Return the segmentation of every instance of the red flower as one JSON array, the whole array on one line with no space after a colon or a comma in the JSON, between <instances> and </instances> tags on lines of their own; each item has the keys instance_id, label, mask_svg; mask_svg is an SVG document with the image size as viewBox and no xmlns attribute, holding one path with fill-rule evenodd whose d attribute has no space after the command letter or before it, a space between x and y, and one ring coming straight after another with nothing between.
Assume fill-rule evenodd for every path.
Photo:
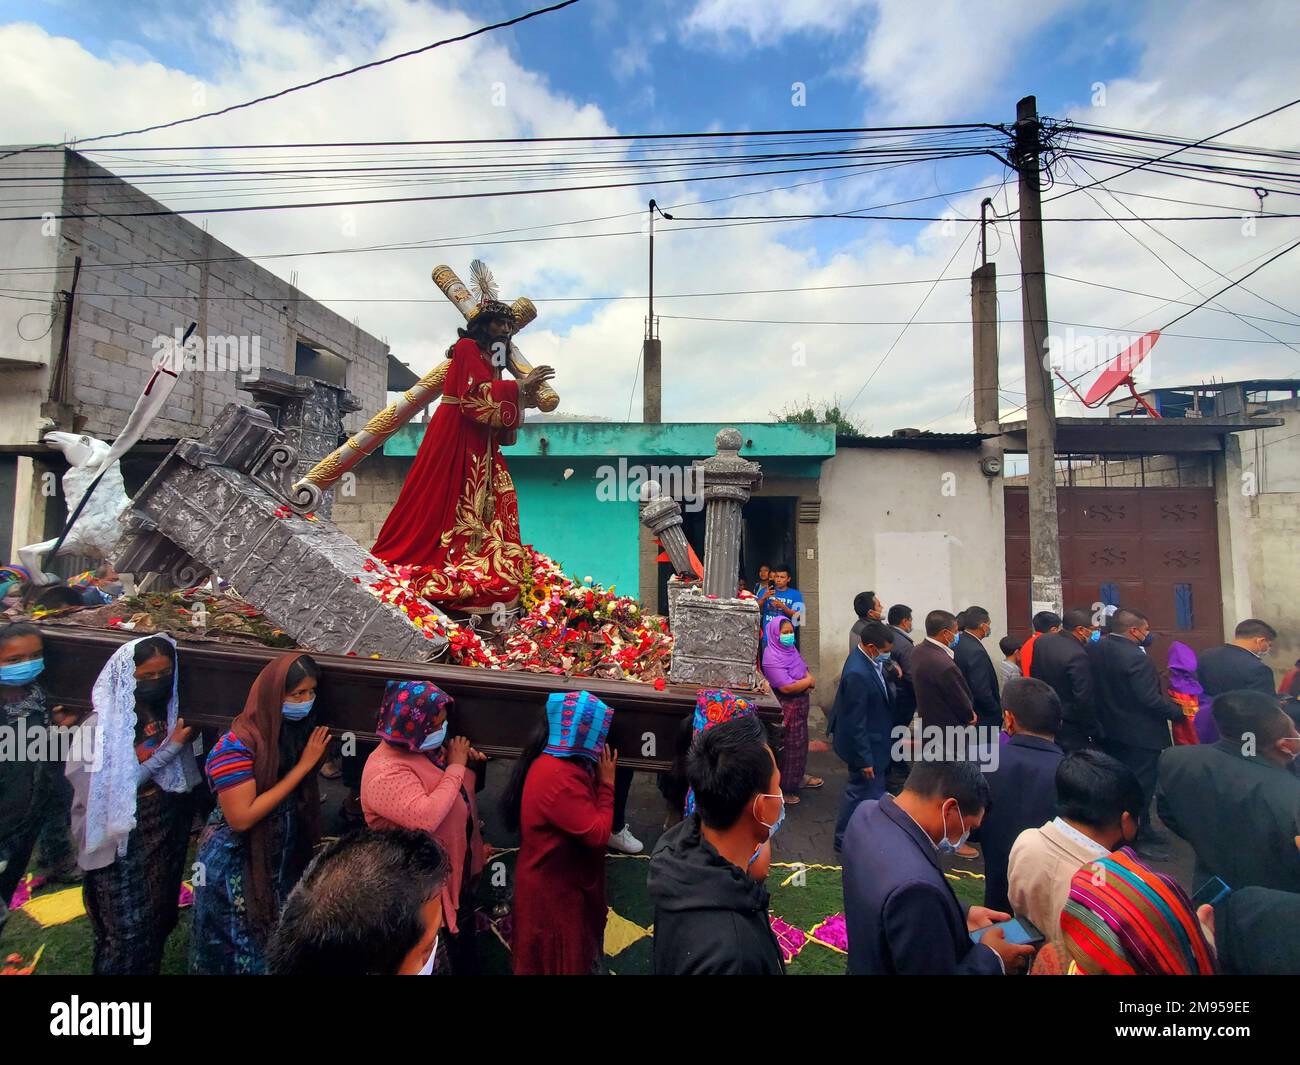
<instances>
[{"instance_id":1,"label":"red flower","mask_svg":"<svg viewBox=\"0 0 1300 1065\"><path fill-rule=\"evenodd\" d=\"M663 691L666 686L664 679L661 677L655 679L653 686L656 691Z\"/></svg>"}]
</instances>

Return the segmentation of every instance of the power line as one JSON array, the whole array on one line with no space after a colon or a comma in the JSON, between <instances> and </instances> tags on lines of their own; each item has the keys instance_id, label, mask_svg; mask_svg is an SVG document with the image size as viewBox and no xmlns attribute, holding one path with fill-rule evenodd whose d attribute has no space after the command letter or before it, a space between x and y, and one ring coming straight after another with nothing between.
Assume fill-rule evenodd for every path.
<instances>
[{"instance_id":1,"label":"power line","mask_svg":"<svg viewBox=\"0 0 1300 1065\"><path fill-rule=\"evenodd\" d=\"M936 280L924 295L911 316L902 328L889 347L877 362L862 385L844 410L848 413L905 334L918 315L937 285L939 279ZM945 275L970 237L975 231L975 224L972 223L966 234L958 245L940 273L940 279Z\"/></svg>"},{"instance_id":2,"label":"power line","mask_svg":"<svg viewBox=\"0 0 1300 1065\"><path fill-rule=\"evenodd\" d=\"M146 260L85 264L82 270L115 270L131 267L186 266L218 263L355 254L394 250L440 250L452 248L576 239L593 239L610 236L643 236L640 230L614 231L603 233L582 233L484 242L481 238L568 226L573 226L640 216L643 210L523 227L517 227L417 241L409 241L352 248L342 248L243 255L238 254L169 260ZM822 177L814 180L692 201L679 206L697 206L766 194L863 176L856 172ZM996 182L967 189L874 205L859 210L878 210L948 195L962 195L998 187ZM0 273L36 273L57 272L68 268L64 267L31 266L27 267L0 267ZM677 227L676 232L755 225L761 223L738 222ZM881 170L897 169L902 163ZM666 210L674 211L678 208L665 205Z\"/></svg>"},{"instance_id":3,"label":"power line","mask_svg":"<svg viewBox=\"0 0 1300 1065\"><path fill-rule=\"evenodd\" d=\"M1278 113L1300 103L1300 97L1218 132L1189 144L1181 146L1169 152L1150 160L1135 165L1119 173L1092 183L1091 187L1146 167L1154 163L1163 161L1191 148L1203 145L1207 142L1216 140L1220 137ZM1076 188L1048 198L1042 202L1052 202L1081 190Z\"/></svg>"},{"instance_id":4,"label":"power line","mask_svg":"<svg viewBox=\"0 0 1300 1065\"><path fill-rule=\"evenodd\" d=\"M334 80L340 79L365 70L381 66L430 51L449 44L462 42L486 33L516 25L545 14L556 12L572 5L579 0L561 0L550 6L528 12L522 15L382 59L369 62L234 105L186 118L126 131L87 138L75 143L91 143L162 130L226 114L272 100ZM7 153L0 160L34 149L30 147ZM57 148L62 145L54 144L38 147Z\"/></svg>"},{"instance_id":5,"label":"power line","mask_svg":"<svg viewBox=\"0 0 1300 1065\"><path fill-rule=\"evenodd\" d=\"M168 209L160 205L158 209L121 212L96 212L102 218L150 217L180 215L245 213L256 211L380 205L403 203L451 201L506 198L572 192L589 192L662 185L737 179L739 178L853 169L873 164L851 163L832 165L743 172L735 174L707 174L589 185L552 186L528 189L516 189L360 200L343 200L303 203L264 204L218 207ZM0 217L0 222L19 221L42 221L81 217L74 213L49 214Z\"/></svg>"},{"instance_id":6,"label":"power line","mask_svg":"<svg viewBox=\"0 0 1300 1065\"><path fill-rule=\"evenodd\" d=\"M1199 292L1199 287L1195 286L1185 278L1169 263L1152 248L1135 235L1129 231L1120 220L1111 215L1090 191L1083 189L1087 197L1105 214L1128 236L1135 241L1145 250L1155 258L1163 266L1179 280L1184 284L1195 289ZM1243 318L1237 318L1242 322L1273 340L1283 343L1300 353L1300 349L1285 341L1281 341L1276 337L1258 325L1247 321ZM1161 232L1137 216L1127 205L1117 201L1121 207L1133 215L1135 220L1144 222L1146 226L1158 235L1163 236ZM1216 309L1221 309L1231 314L1235 317L1239 317L1228 308L1220 306ZM1092 176L1088 170L1080 164L1076 163L1088 177ZM1200 264L1208 269L1213 269L1197 257L1193 256ZM1191 253L1182 248L1181 245L1176 245L1181 250L1190 255ZM1243 286L1243 291L1250 291ZM1226 275L1219 274L1222 278ZM1215 273L1219 273L1216 269Z\"/></svg>"}]
</instances>

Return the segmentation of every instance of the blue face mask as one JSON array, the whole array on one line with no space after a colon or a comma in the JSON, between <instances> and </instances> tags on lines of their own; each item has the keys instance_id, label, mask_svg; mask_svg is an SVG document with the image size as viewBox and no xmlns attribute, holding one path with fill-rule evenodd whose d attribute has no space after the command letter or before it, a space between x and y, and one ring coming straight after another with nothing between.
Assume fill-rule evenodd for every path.
<instances>
[{"instance_id":1,"label":"blue face mask","mask_svg":"<svg viewBox=\"0 0 1300 1065\"><path fill-rule=\"evenodd\" d=\"M872 656L872 661L878 666L883 667L891 662L891 656L889 652L886 652Z\"/></svg>"},{"instance_id":2,"label":"blue face mask","mask_svg":"<svg viewBox=\"0 0 1300 1065\"><path fill-rule=\"evenodd\" d=\"M282 704L282 713L288 719L294 721L299 721L306 717L311 710L315 701L314 695L312 698L303 702L296 703L287 701Z\"/></svg>"},{"instance_id":3,"label":"blue face mask","mask_svg":"<svg viewBox=\"0 0 1300 1065\"><path fill-rule=\"evenodd\" d=\"M1101 637L1101 630L1093 630L1089 636L1089 642L1098 642Z\"/></svg>"},{"instance_id":4,"label":"blue face mask","mask_svg":"<svg viewBox=\"0 0 1300 1065\"><path fill-rule=\"evenodd\" d=\"M419 746L419 750L424 751L434 750L441 746L445 739L448 731L448 723L446 722L436 731L429 734Z\"/></svg>"},{"instance_id":5,"label":"blue face mask","mask_svg":"<svg viewBox=\"0 0 1300 1065\"><path fill-rule=\"evenodd\" d=\"M0 666L0 684L15 686L24 686L29 684L44 671L43 657L32 660Z\"/></svg>"},{"instance_id":6,"label":"blue face mask","mask_svg":"<svg viewBox=\"0 0 1300 1065\"><path fill-rule=\"evenodd\" d=\"M944 834L936 845L936 849L941 853L951 854L957 851L966 844L970 831L965 825L964 819L958 807L959 818L963 830L958 840L954 843L947 838L947 818L944 814Z\"/></svg>"},{"instance_id":7,"label":"blue face mask","mask_svg":"<svg viewBox=\"0 0 1300 1065\"><path fill-rule=\"evenodd\" d=\"M782 825L785 817L785 804L783 795L763 795L755 797L754 803L760 797L781 797L781 808L776 822L770 825L758 819L768 830L768 840L770 841ZM762 849L763 844L759 843L747 864L747 868L756 861Z\"/></svg>"},{"instance_id":8,"label":"blue face mask","mask_svg":"<svg viewBox=\"0 0 1300 1065\"><path fill-rule=\"evenodd\" d=\"M791 632L789 633L781 633L779 636L779 640L782 645L787 647L795 645L795 634Z\"/></svg>"},{"instance_id":9,"label":"blue face mask","mask_svg":"<svg viewBox=\"0 0 1300 1065\"><path fill-rule=\"evenodd\" d=\"M1155 641L1155 634L1149 631L1147 635L1143 640L1139 641L1139 646L1145 649L1151 647Z\"/></svg>"},{"instance_id":10,"label":"blue face mask","mask_svg":"<svg viewBox=\"0 0 1300 1065\"><path fill-rule=\"evenodd\" d=\"M954 635L952 642L951 640L950 648L955 648L957 645L961 637L961 633L959 632Z\"/></svg>"}]
</instances>

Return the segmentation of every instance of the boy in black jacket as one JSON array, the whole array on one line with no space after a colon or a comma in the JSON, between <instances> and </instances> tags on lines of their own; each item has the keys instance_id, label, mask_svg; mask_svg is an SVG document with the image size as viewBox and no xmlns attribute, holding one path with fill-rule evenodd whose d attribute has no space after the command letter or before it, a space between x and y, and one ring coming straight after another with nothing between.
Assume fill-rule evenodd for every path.
<instances>
[{"instance_id":1,"label":"boy in black jacket","mask_svg":"<svg viewBox=\"0 0 1300 1065\"><path fill-rule=\"evenodd\" d=\"M657 975L784 974L782 955L769 921L767 892L763 884L771 860L769 841L785 816L777 766L758 718L746 716L728 720L698 735L687 759L687 775L695 794L696 812L659 838L652 859L647 886L655 904L654 935L654 970Z\"/></svg>"}]
</instances>

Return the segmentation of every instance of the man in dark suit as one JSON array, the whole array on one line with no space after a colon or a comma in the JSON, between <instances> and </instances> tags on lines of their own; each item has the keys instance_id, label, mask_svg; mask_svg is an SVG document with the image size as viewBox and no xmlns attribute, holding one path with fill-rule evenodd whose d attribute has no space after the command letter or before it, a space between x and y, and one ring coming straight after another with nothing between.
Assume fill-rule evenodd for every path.
<instances>
[{"instance_id":1,"label":"man in dark suit","mask_svg":"<svg viewBox=\"0 0 1300 1065\"><path fill-rule=\"evenodd\" d=\"M1002 715L996 669L982 642L991 632L991 620L988 611L978 606L970 606L959 615L961 639L953 645L954 660L964 676L972 696L974 710L979 724L997 727L1001 725Z\"/></svg>"},{"instance_id":2,"label":"man in dark suit","mask_svg":"<svg viewBox=\"0 0 1300 1065\"><path fill-rule=\"evenodd\" d=\"M1104 738L1102 748L1134 771L1143 789L1143 803L1140 834L1148 845L1157 838L1149 830L1149 807L1156 783L1157 764L1161 751L1171 746L1170 723L1183 717L1182 708L1162 694L1156 667L1144 650L1155 641L1146 615L1139 611L1121 607L1109 618L1109 631L1092 648L1089 656L1095 696Z\"/></svg>"},{"instance_id":3,"label":"man in dark suit","mask_svg":"<svg viewBox=\"0 0 1300 1065\"><path fill-rule=\"evenodd\" d=\"M926 639L915 647L911 657L913 684L919 713L923 726L966 726L976 722L972 693L961 670L956 663L951 645L959 641L957 618L946 610L933 610L925 617Z\"/></svg>"},{"instance_id":4,"label":"man in dark suit","mask_svg":"<svg viewBox=\"0 0 1300 1065\"><path fill-rule=\"evenodd\" d=\"M843 881L850 975L930 974L937 975L993 975L1024 970L1033 948L1006 942L1002 928L992 928L976 944L969 933L1011 916L972 905L968 910L959 903L938 862L938 850L951 851L981 822L988 799L988 785L979 767L970 762L916 762L898 799L886 795L858 806L845 833Z\"/></svg>"},{"instance_id":5,"label":"man in dark suit","mask_svg":"<svg viewBox=\"0 0 1300 1065\"><path fill-rule=\"evenodd\" d=\"M885 794L890 762L891 732L894 725L893 710L884 673L889 661L892 642L891 630L880 622L870 621L859 631L860 643L846 659L828 725L835 753L846 763L848 778L834 835L835 850L840 851L845 829L854 810L865 800L878 798Z\"/></svg>"},{"instance_id":6,"label":"man in dark suit","mask_svg":"<svg viewBox=\"0 0 1300 1065\"><path fill-rule=\"evenodd\" d=\"M1058 696L1045 682L1027 677L1008 680L1001 697L1009 743L1001 746L996 767L987 773L991 801L980 828L985 874L984 906L997 910L1009 910L1008 887L1008 868L1011 849L1020 833L1029 828L1036 828L1054 819L1057 815L1056 770L1065 754L1053 739L1061 723L1062 709Z\"/></svg>"},{"instance_id":7,"label":"man in dark suit","mask_svg":"<svg viewBox=\"0 0 1300 1065\"><path fill-rule=\"evenodd\" d=\"M1061 701L1063 721L1055 742L1068 753L1100 742L1101 733L1096 711L1091 670L1087 650L1093 631L1092 615L1085 609L1076 608L1065 611L1062 630L1039 637L1032 660L1031 675L1051 686Z\"/></svg>"},{"instance_id":8,"label":"man in dark suit","mask_svg":"<svg viewBox=\"0 0 1300 1065\"><path fill-rule=\"evenodd\" d=\"M1170 749L1160 756L1158 809L1163 822L1193 845L1196 855L1193 889L1215 875L1233 889L1255 886L1300 893L1300 854L1294 841L1300 829L1300 780L1289 769L1300 751L1300 734L1291 718L1279 708L1275 695L1237 690L1217 697L1211 709L1222 736L1217 743L1182 746Z\"/></svg>"},{"instance_id":9,"label":"man in dark suit","mask_svg":"<svg viewBox=\"0 0 1300 1065\"><path fill-rule=\"evenodd\" d=\"M1258 619L1246 619L1236 626L1232 643L1206 650L1199 655L1197 675L1206 693L1213 697L1229 691L1250 690L1272 695L1277 691L1273 671L1262 661L1262 657L1270 652L1278 634L1273 627Z\"/></svg>"},{"instance_id":10,"label":"man in dark suit","mask_svg":"<svg viewBox=\"0 0 1300 1065\"><path fill-rule=\"evenodd\" d=\"M894 686L895 712L895 724L909 724L915 713L916 705L911 668L911 657L914 650L914 644L911 635L913 628L912 608L903 604L895 604L889 608L887 617L893 640L891 659L897 670L898 678Z\"/></svg>"},{"instance_id":11,"label":"man in dark suit","mask_svg":"<svg viewBox=\"0 0 1300 1065\"><path fill-rule=\"evenodd\" d=\"M881 621L883 608L879 598L874 591L866 591L857 594L854 599L854 610L857 618L851 628L849 650L851 655L860 643L861 631L866 625L874 621Z\"/></svg>"}]
</instances>

